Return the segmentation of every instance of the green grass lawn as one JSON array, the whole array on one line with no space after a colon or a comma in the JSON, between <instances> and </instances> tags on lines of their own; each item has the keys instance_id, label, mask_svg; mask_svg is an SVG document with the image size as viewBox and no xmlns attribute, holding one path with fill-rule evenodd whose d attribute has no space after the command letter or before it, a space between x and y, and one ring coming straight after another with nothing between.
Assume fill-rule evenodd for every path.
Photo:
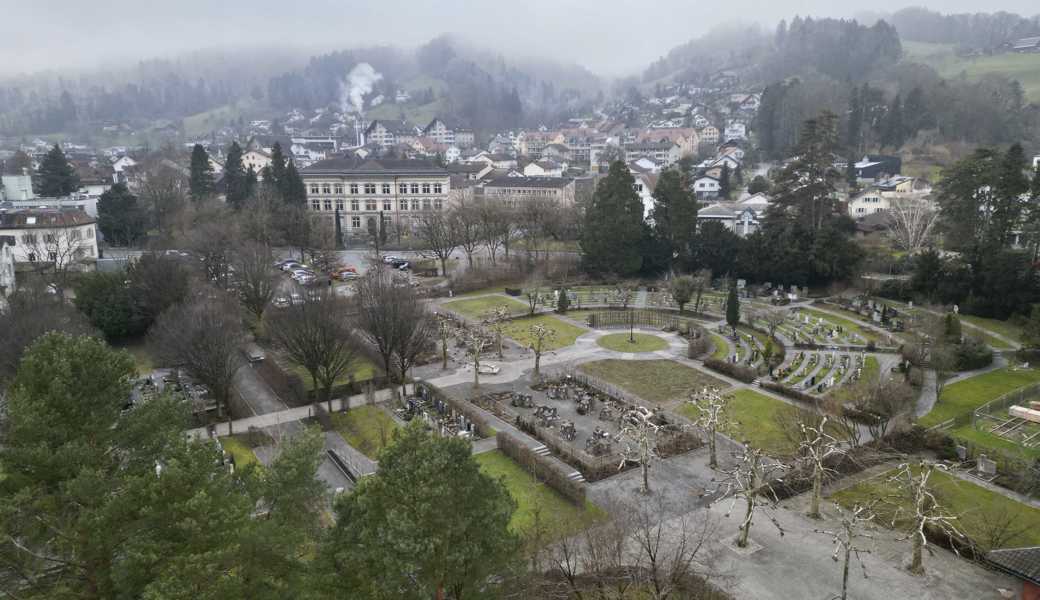
<instances>
[{"instance_id":1,"label":"green grass lawn","mask_svg":"<svg viewBox=\"0 0 1040 600\"><path fill-rule=\"evenodd\" d=\"M710 334L715 347L711 357L720 360L725 360L730 355L730 345L723 337L714 333Z\"/></svg>"},{"instance_id":2,"label":"green grass lawn","mask_svg":"<svg viewBox=\"0 0 1040 600\"><path fill-rule=\"evenodd\" d=\"M689 394L706 386L729 387L725 382L700 371L671 360L629 360L607 359L582 364L579 368L591 375L618 386L651 403L662 404L675 400L685 400Z\"/></svg>"},{"instance_id":3,"label":"green grass lawn","mask_svg":"<svg viewBox=\"0 0 1040 600\"><path fill-rule=\"evenodd\" d=\"M335 380L334 386L348 385L352 374L355 382L359 383L371 380L379 373L378 367L366 357L358 355L348 372ZM290 371L301 378L304 388L308 392L313 391L314 387L312 378L306 369L298 365L294 364L290 366Z\"/></svg>"},{"instance_id":4,"label":"green grass lawn","mask_svg":"<svg viewBox=\"0 0 1040 600\"><path fill-rule=\"evenodd\" d=\"M1015 341L1021 343L1021 339L1022 329L1009 322L987 318L961 314L959 317L962 321L966 322L988 331L998 334ZM964 333L971 335L974 331L970 328L964 328ZM1001 342L1005 349L1011 347L1007 343Z\"/></svg>"},{"instance_id":5,"label":"green grass lawn","mask_svg":"<svg viewBox=\"0 0 1040 600\"><path fill-rule=\"evenodd\" d=\"M630 341L629 333L617 333L604 336L597 340L597 344L602 347L613 351L629 353L646 352L653 352L666 349L670 346L667 341L659 336L648 334L636 333L632 336L634 343Z\"/></svg>"},{"instance_id":6,"label":"green grass lawn","mask_svg":"<svg viewBox=\"0 0 1040 600\"><path fill-rule=\"evenodd\" d=\"M1040 381L1040 369L1019 369L1003 368L948 385L944 388L938 401L931 411L919 419L919 424L926 427L934 426L962 415L968 415L980 406L1004 394L1033 383Z\"/></svg>"},{"instance_id":7,"label":"green grass lawn","mask_svg":"<svg viewBox=\"0 0 1040 600\"><path fill-rule=\"evenodd\" d=\"M792 456L797 450L798 444L786 436L777 421L777 416L783 414L794 415L800 409L749 389L741 389L733 393L725 411L729 424L722 430L729 436L739 442L747 441L754 447L763 450L766 454L776 457ZM688 418L696 419L700 416L695 406L685 402L679 411Z\"/></svg>"},{"instance_id":8,"label":"green grass lawn","mask_svg":"<svg viewBox=\"0 0 1040 600\"><path fill-rule=\"evenodd\" d=\"M331 416L336 431L353 447L375 461L380 451L392 441L394 433L399 427L389 414L377 406L361 406L344 413L336 413Z\"/></svg>"},{"instance_id":9,"label":"green grass lawn","mask_svg":"<svg viewBox=\"0 0 1040 600\"><path fill-rule=\"evenodd\" d=\"M588 501L583 508L579 508L551 488L537 481L514 461L499 450L477 454L475 459L484 473L492 477L501 479L517 503L517 509L510 522L511 529L520 534L530 530L537 520L541 522L551 538L556 539L576 533L607 517L605 511Z\"/></svg>"},{"instance_id":10,"label":"green grass lawn","mask_svg":"<svg viewBox=\"0 0 1040 600\"><path fill-rule=\"evenodd\" d=\"M526 303L504 296L495 295L468 299L455 300L442 305L446 308L471 319L479 320L485 317L491 310L504 306L511 315L520 315L529 312L529 307Z\"/></svg>"},{"instance_id":11,"label":"green grass lawn","mask_svg":"<svg viewBox=\"0 0 1040 600\"><path fill-rule=\"evenodd\" d=\"M852 320L842 317L833 315L812 309L806 309L804 308L800 310L814 318L820 318L834 325L839 325L843 327L845 331L852 332L857 334L867 341L878 341L878 336L870 331L868 331Z\"/></svg>"},{"instance_id":12,"label":"green grass lawn","mask_svg":"<svg viewBox=\"0 0 1040 600\"><path fill-rule=\"evenodd\" d=\"M551 341L547 340L543 345L543 350L554 350L572 345L579 336L587 332L588 330L571 324L550 315L537 315L533 317L525 317L512 320L505 324L503 328L504 335L512 339L522 346L527 347L534 343L534 339L530 332L530 327L540 324L556 332L556 336Z\"/></svg>"},{"instance_id":13,"label":"green grass lawn","mask_svg":"<svg viewBox=\"0 0 1040 600\"><path fill-rule=\"evenodd\" d=\"M977 430L970 422L969 423L948 431L949 435L955 439L970 443L976 447L979 452L999 452L1011 456L1016 456L1027 459L1040 459L1040 447L1027 448L1015 442L986 431Z\"/></svg>"},{"instance_id":14,"label":"green grass lawn","mask_svg":"<svg viewBox=\"0 0 1040 600\"><path fill-rule=\"evenodd\" d=\"M977 57L960 57L955 54L952 45L915 42L902 42L907 59L932 66L945 78L954 78L963 74L969 79L978 79L987 74L999 74L1020 81L1028 100L1040 101L1040 55L1008 53Z\"/></svg>"},{"instance_id":15,"label":"green grass lawn","mask_svg":"<svg viewBox=\"0 0 1040 600\"><path fill-rule=\"evenodd\" d=\"M1013 537L1003 543L1003 547L1015 547L1040 545L1040 511L995 492L945 473L936 471L930 478L933 493L948 512L958 517L953 523L960 531L981 544L987 545L988 531L1006 515L1014 515ZM840 491L831 498L846 507L852 507L856 502L863 504L879 496L891 494L892 484L886 480L893 475L892 471ZM890 526L897 510L896 506L884 506L878 503L879 524ZM897 529L905 529L909 523L898 518L895 522Z\"/></svg>"},{"instance_id":16,"label":"green grass lawn","mask_svg":"<svg viewBox=\"0 0 1040 600\"><path fill-rule=\"evenodd\" d=\"M234 458L236 468L242 468L248 465L253 464L261 466L251 447L243 440L235 436L225 436L219 438L223 449Z\"/></svg>"}]
</instances>

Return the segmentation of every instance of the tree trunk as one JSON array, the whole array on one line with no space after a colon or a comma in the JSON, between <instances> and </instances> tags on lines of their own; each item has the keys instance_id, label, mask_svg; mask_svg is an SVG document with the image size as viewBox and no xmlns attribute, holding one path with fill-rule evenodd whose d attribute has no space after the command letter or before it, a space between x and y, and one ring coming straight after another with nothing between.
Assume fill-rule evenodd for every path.
<instances>
[{"instance_id":1,"label":"tree trunk","mask_svg":"<svg viewBox=\"0 0 1040 600\"><path fill-rule=\"evenodd\" d=\"M535 360L533 374L534 379L537 380L540 375L540 352L535 352Z\"/></svg>"},{"instance_id":2,"label":"tree trunk","mask_svg":"<svg viewBox=\"0 0 1040 600\"><path fill-rule=\"evenodd\" d=\"M448 360L447 337L443 335L442 340L442 369L445 370L448 368Z\"/></svg>"},{"instance_id":3,"label":"tree trunk","mask_svg":"<svg viewBox=\"0 0 1040 600\"><path fill-rule=\"evenodd\" d=\"M641 467L642 469L642 493L647 494L650 492L649 484L648 482L649 464L648 460L643 459Z\"/></svg>"},{"instance_id":4,"label":"tree trunk","mask_svg":"<svg viewBox=\"0 0 1040 600\"><path fill-rule=\"evenodd\" d=\"M497 343L497 352L499 360L503 359L503 337L501 331L496 333Z\"/></svg>"},{"instance_id":5,"label":"tree trunk","mask_svg":"<svg viewBox=\"0 0 1040 600\"><path fill-rule=\"evenodd\" d=\"M447 277L446 258L447 257L440 257L439 259L441 266L442 276Z\"/></svg>"},{"instance_id":6,"label":"tree trunk","mask_svg":"<svg viewBox=\"0 0 1040 600\"><path fill-rule=\"evenodd\" d=\"M923 574L924 572L922 556L923 542L922 544L922 534L920 528L916 528L912 536L912 550L911 563L909 569L912 574Z\"/></svg>"},{"instance_id":7,"label":"tree trunk","mask_svg":"<svg viewBox=\"0 0 1040 600\"><path fill-rule=\"evenodd\" d=\"M750 528L752 524L754 505L754 498L750 495L754 492L748 492L746 512L744 521L740 528L740 533L737 541L737 545L742 548L747 547Z\"/></svg>"},{"instance_id":8,"label":"tree trunk","mask_svg":"<svg viewBox=\"0 0 1040 600\"><path fill-rule=\"evenodd\" d=\"M716 429L713 425L709 432L709 467L713 469L718 469L717 455L716 434Z\"/></svg>"},{"instance_id":9,"label":"tree trunk","mask_svg":"<svg viewBox=\"0 0 1040 600\"><path fill-rule=\"evenodd\" d=\"M815 465L813 476L813 484L810 510L808 514L809 517L817 519L821 518L820 509L820 501L822 489L822 477L823 473L821 465Z\"/></svg>"},{"instance_id":10,"label":"tree trunk","mask_svg":"<svg viewBox=\"0 0 1040 600\"><path fill-rule=\"evenodd\" d=\"M843 576L842 585L841 600L847 600L848 583L849 575L850 556L852 548L851 545L852 541L850 537L845 548L845 553L843 569Z\"/></svg>"},{"instance_id":11,"label":"tree trunk","mask_svg":"<svg viewBox=\"0 0 1040 600\"><path fill-rule=\"evenodd\" d=\"M474 367L474 389L479 388L479 371L480 363L479 358L475 358L473 363Z\"/></svg>"}]
</instances>

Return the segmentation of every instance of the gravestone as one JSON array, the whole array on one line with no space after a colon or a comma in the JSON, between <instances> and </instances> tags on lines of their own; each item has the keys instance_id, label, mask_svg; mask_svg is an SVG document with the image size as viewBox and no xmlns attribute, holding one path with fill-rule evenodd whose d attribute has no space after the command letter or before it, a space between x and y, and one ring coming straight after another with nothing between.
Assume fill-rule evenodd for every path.
<instances>
[{"instance_id":1,"label":"gravestone","mask_svg":"<svg viewBox=\"0 0 1040 600\"><path fill-rule=\"evenodd\" d=\"M967 457L967 448L962 445L956 445L956 454L960 460L965 460Z\"/></svg>"},{"instance_id":2,"label":"gravestone","mask_svg":"<svg viewBox=\"0 0 1040 600\"><path fill-rule=\"evenodd\" d=\"M991 477L996 476L997 472L997 463L989 458L984 454L980 454L977 460L977 470L980 475Z\"/></svg>"}]
</instances>

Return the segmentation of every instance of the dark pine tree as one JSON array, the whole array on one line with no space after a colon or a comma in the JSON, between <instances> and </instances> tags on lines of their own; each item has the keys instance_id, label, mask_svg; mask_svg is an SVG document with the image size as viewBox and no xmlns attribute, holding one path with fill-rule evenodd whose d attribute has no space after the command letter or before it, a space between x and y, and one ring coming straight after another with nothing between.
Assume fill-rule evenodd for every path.
<instances>
[{"instance_id":1,"label":"dark pine tree","mask_svg":"<svg viewBox=\"0 0 1040 600\"><path fill-rule=\"evenodd\" d=\"M193 201L198 202L210 197L215 191L213 168L206 150L200 143L193 146L191 157L189 187L190 195Z\"/></svg>"},{"instance_id":2,"label":"dark pine tree","mask_svg":"<svg viewBox=\"0 0 1040 600\"><path fill-rule=\"evenodd\" d=\"M70 195L80 188L80 179L58 144L55 144L53 148L48 152L42 162L38 171L38 194L45 197L62 197Z\"/></svg>"},{"instance_id":3,"label":"dark pine tree","mask_svg":"<svg viewBox=\"0 0 1040 600\"><path fill-rule=\"evenodd\" d=\"M729 291L728 292L726 308L726 322L730 327L735 337L736 329L740 322L740 309L736 283L736 279L731 279Z\"/></svg>"},{"instance_id":4,"label":"dark pine tree","mask_svg":"<svg viewBox=\"0 0 1040 600\"><path fill-rule=\"evenodd\" d=\"M599 182L585 216L585 226L581 238L582 258L586 269L593 273L614 273L625 278L635 274L642 268L642 259L639 250L643 237L643 204L633 187L634 179L623 161L615 161L611 165L607 176Z\"/></svg>"},{"instance_id":5,"label":"dark pine tree","mask_svg":"<svg viewBox=\"0 0 1040 600\"><path fill-rule=\"evenodd\" d=\"M233 142L228 149L227 158L225 166L224 175L227 203L234 208L240 208L247 197L246 191L245 170L242 163L242 150L237 142Z\"/></svg>"},{"instance_id":6,"label":"dark pine tree","mask_svg":"<svg viewBox=\"0 0 1040 600\"><path fill-rule=\"evenodd\" d=\"M729 200L732 194L731 171L728 163L725 163L722 168L720 176L719 191L719 196L725 200Z\"/></svg>"},{"instance_id":7,"label":"dark pine tree","mask_svg":"<svg viewBox=\"0 0 1040 600\"><path fill-rule=\"evenodd\" d=\"M273 145L271 154L270 175L273 184L280 190L285 179L286 169L286 159L283 153L280 143L276 141Z\"/></svg>"},{"instance_id":8,"label":"dark pine tree","mask_svg":"<svg viewBox=\"0 0 1040 600\"><path fill-rule=\"evenodd\" d=\"M286 204L296 206L303 206L306 202L306 190L305 185L293 161L290 160L287 165L282 192L283 199Z\"/></svg>"},{"instance_id":9,"label":"dark pine tree","mask_svg":"<svg viewBox=\"0 0 1040 600\"><path fill-rule=\"evenodd\" d=\"M133 245L144 236L146 227L146 217L135 196L128 189L125 183L117 183L101 195L97 203L98 219L98 227L106 242L115 246L128 246Z\"/></svg>"}]
</instances>

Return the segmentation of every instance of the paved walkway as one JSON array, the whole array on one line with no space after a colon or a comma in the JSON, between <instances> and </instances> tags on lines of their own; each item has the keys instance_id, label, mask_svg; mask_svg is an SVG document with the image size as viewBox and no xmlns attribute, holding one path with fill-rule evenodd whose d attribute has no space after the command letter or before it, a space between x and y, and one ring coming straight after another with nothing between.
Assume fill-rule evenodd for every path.
<instances>
[{"instance_id":1,"label":"paved walkway","mask_svg":"<svg viewBox=\"0 0 1040 600\"><path fill-rule=\"evenodd\" d=\"M930 369L925 371L924 379L915 410L915 417L921 417L930 412L938 400L937 381L936 371ZM1007 367L1009 361L1001 354L994 354L994 361L986 367L970 371L961 372L947 379L943 384L944 388L948 385L986 373Z\"/></svg>"}]
</instances>

